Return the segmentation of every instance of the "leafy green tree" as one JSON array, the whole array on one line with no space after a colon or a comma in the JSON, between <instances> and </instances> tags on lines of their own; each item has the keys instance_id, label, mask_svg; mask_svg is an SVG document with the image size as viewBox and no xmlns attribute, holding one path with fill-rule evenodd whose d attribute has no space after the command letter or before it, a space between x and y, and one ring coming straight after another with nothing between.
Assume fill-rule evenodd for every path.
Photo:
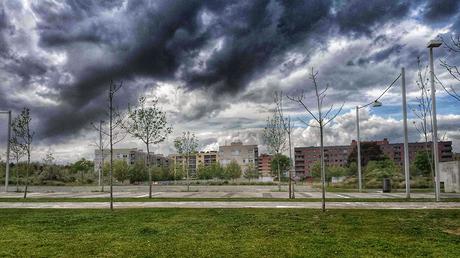
<instances>
[{"instance_id":1,"label":"leafy green tree","mask_svg":"<svg viewBox=\"0 0 460 258\"><path fill-rule=\"evenodd\" d=\"M204 166L203 164L199 164L198 168L197 169L197 175L199 179L203 179L205 180L212 179L214 176L211 166Z\"/></svg>"},{"instance_id":2,"label":"leafy green tree","mask_svg":"<svg viewBox=\"0 0 460 258\"><path fill-rule=\"evenodd\" d=\"M16 186L16 190L18 193L19 189L19 164L20 160L23 156L27 154L26 147L22 141L21 140L20 135L18 135L19 131L13 129L13 134L12 135L10 141L10 149L12 156L12 158L16 161L15 166ZM16 117L13 121L12 126L13 128L16 126L18 117Z\"/></svg>"},{"instance_id":3,"label":"leafy green tree","mask_svg":"<svg viewBox=\"0 0 460 258\"><path fill-rule=\"evenodd\" d=\"M169 171L173 180L179 180L183 179L185 175L185 171L184 167L180 164L173 164L169 167L170 171Z\"/></svg>"},{"instance_id":4,"label":"leafy green tree","mask_svg":"<svg viewBox=\"0 0 460 258\"><path fill-rule=\"evenodd\" d=\"M180 155L185 156L186 163L185 168L187 183L187 191L191 190L190 189L189 174L189 157L196 152L196 150L198 146L198 140L195 135L195 134L188 131L183 133L182 137L178 137L174 140L174 144L177 151Z\"/></svg>"},{"instance_id":5,"label":"leafy green tree","mask_svg":"<svg viewBox=\"0 0 460 258\"><path fill-rule=\"evenodd\" d=\"M12 122L12 128L13 134L16 138L18 145L22 147L25 152L27 156L27 162L25 182L24 198L27 198L27 193L29 181L30 166L31 148L32 143L33 139L35 133L30 129L30 124L32 119L30 114L30 110L28 108L24 108L21 112Z\"/></svg>"},{"instance_id":6,"label":"leafy green tree","mask_svg":"<svg viewBox=\"0 0 460 258\"><path fill-rule=\"evenodd\" d=\"M226 175L229 179L233 179L234 180L241 177L242 173L242 171L240 165L235 161L233 160L226 166L225 171Z\"/></svg>"},{"instance_id":7,"label":"leafy green tree","mask_svg":"<svg viewBox=\"0 0 460 258\"><path fill-rule=\"evenodd\" d=\"M210 171L211 176L212 174L212 178L225 179L227 179L225 173L226 175L225 170L220 163L216 162L208 166L208 167Z\"/></svg>"},{"instance_id":8,"label":"leafy green tree","mask_svg":"<svg viewBox=\"0 0 460 258\"><path fill-rule=\"evenodd\" d=\"M244 172L243 177L244 175L244 178L248 179L249 183L251 180L252 179L258 179L259 177L259 172L258 170L253 163L250 163Z\"/></svg>"},{"instance_id":9,"label":"leafy green tree","mask_svg":"<svg viewBox=\"0 0 460 258\"><path fill-rule=\"evenodd\" d=\"M280 173L277 175L283 177L284 173L284 172L288 171L291 165L290 158L282 154L275 154L272 158L271 163L271 167L272 175L274 176L278 176L273 172L277 172L279 168Z\"/></svg>"},{"instance_id":10,"label":"leafy green tree","mask_svg":"<svg viewBox=\"0 0 460 258\"><path fill-rule=\"evenodd\" d=\"M374 142L362 142L360 143L361 149L361 164L364 168L368 163L370 161L378 161L385 160L386 158L383 152L378 144ZM348 164L350 164L357 161L357 148L355 145L354 147L348 158Z\"/></svg>"},{"instance_id":11,"label":"leafy green tree","mask_svg":"<svg viewBox=\"0 0 460 258\"><path fill-rule=\"evenodd\" d=\"M348 164L347 171L347 175L350 176L356 176L358 172L357 162L356 164L356 162L352 162Z\"/></svg>"},{"instance_id":12,"label":"leafy green tree","mask_svg":"<svg viewBox=\"0 0 460 258\"><path fill-rule=\"evenodd\" d=\"M327 168L327 172L326 177L328 182L330 182L332 179L332 177L339 177L346 176L348 172L348 171L346 168L338 166L331 166Z\"/></svg>"},{"instance_id":13,"label":"leafy green tree","mask_svg":"<svg viewBox=\"0 0 460 258\"><path fill-rule=\"evenodd\" d=\"M75 174L79 174L81 183L83 183L84 179L84 175L89 172L93 170L93 166L94 166L93 162L85 159L86 158L82 158L71 165L71 171Z\"/></svg>"},{"instance_id":14,"label":"leafy green tree","mask_svg":"<svg viewBox=\"0 0 460 258\"><path fill-rule=\"evenodd\" d=\"M131 184L141 182L148 180L148 174L147 169L145 165L145 162L141 161L138 161L133 164L134 165L129 166L128 171L128 179Z\"/></svg>"},{"instance_id":15,"label":"leafy green tree","mask_svg":"<svg viewBox=\"0 0 460 258\"><path fill-rule=\"evenodd\" d=\"M158 106L158 100L154 99L150 105L146 106L146 97L139 97L138 106L133 109L129 108L128 113L128 123L126 127L127 132L134 137L139 139L145 144L147 151L146 165L148 169L150 166L149 162L150 158L150 145L158 144L164 141L168 135L172 132L172 128L167 126L166 113L161 110ZM148 173L149 177L149 198L152 198L152 173Z\"/></svg>"},{"instance_id":16,"label":"leafy green tree","mask_svg":"<svg viewBox=\"0 0 460 258\"><path fill-rule=\"evenodd\" d=\"M267 118L267 124L264 129L263 136L264 142L267 146L270 153L275 156L280 155L284 149L285 151L286 145L287 137L285 129L285 122L280 112L275 109L272 116ZM281 192L281 170L282 172L281 164L277 161L281 161L276 159L276 165L275 169L272 169L272 172L275 171L277 172L278 184L278 188ZM273 159L272 162L273 165Z\"/></svg>"},{"instance_id":17,"label":"leafy green tree","mask_svg":"<svg viewBox=\"0 0 460 258\"><path fill-rule=\"evenodd\" d=\"M115 160L113 164L113 175L115 179L123 183L124 181L129 179L128 174L128 165L125 161L121 160Z\"/></svg>"},{"instance_id":18,"label":"leafy green tree","mask_svg":"<svg viewBox=\"0 0 460 258\"><path fill-rule=\"evenodd\" d=\"M414 167L413 174L416 176L422 176L429 177L431 173L431 168L432 156L430 151L428 154L423 151L420 152L417 152L415 158L413 162L413 169Z\"/></svg>"},{"instance_id":19,"label":"leafy green tree","mask_svg":"<svg viewBox=\"0 0 460 258\"><path fill-rule=\"evenodd\" d=\"M400 169L392 160L388 159L383 159L385 160L373 161L369 161L369 162L365 168L365 176L369 179L373 178L376 179L380 180L384 178L390 178L396 175L400 172Z\"/></svg>"},{"instance_id":20,"label":"leafy green tree","mask_svg":"<svg viewBox=\"0 0 460 258\"><path fill-rule=\"evenodd\" d=\"M57 167L54 163L55 158L54 157L52 152L48 151L43 159L43 169L41 173L40 174L40 178L44 180L60 180L62 179Z\"/></svg>"}]
</instances>

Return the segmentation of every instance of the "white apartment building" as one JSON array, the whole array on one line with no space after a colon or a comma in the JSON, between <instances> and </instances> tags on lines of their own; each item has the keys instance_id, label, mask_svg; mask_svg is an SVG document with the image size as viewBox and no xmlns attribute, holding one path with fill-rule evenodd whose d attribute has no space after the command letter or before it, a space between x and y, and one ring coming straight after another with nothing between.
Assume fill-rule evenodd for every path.
<instances>
[{"instance_id":1,"label":"white apartment building","mask_svg":"<svg viewBox=\"0 0 460 258\"><path fill-rule=\"evenodd\" d=\"M247 169L249 164L253 164L256 169L258 168L258 145L243 145L241 141L236 141L238 142L233 142L229 145L219 146L219 153L218 155L220 164L224 166L228 165L232 160L236 161L241 167L243 172Z\"/></svg>"}]
</instances>

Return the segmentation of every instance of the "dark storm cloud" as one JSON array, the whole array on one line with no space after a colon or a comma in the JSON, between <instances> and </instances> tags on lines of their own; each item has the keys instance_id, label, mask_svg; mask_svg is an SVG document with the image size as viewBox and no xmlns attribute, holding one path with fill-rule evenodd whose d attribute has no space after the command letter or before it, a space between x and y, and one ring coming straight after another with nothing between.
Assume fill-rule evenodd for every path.
<instances>
[{"instance_id":1,"label":"dark storm cloud","mask_svg":"<svg viewBox=\"0 0 460 258\"><path fill-rule=\"evenodd\" d=\"M444 21L448 19L453 15L457 15L460 5L460 1L456 0L429 0L426 4L423 15L425 19L429 21L430 22L437 22Z\"/></svg>"},{"instance_id":2,"label":"dark storm cloud","mask_svg":"<svg viewBox=\"0 0 460 258\"><path fill-rule=\"evenodd\" d=\"M261 0L248 2L208 1L193 1L177 2L163 1L152 3L148 1L131 1L123 11L119 4L108 5L100 5L98 1L81 4L73 0L63 7L57 7L51 2L39 2L34 7L34 12L41 17L37 27L40 34L40 44L43 48L66 50L71 57L75 49L101 48L117 56L113 63L67 63L66 68L73 72L76 82L70 85L55 84L54 87L60 90L61 107L57 117L50 117L48 125L44 133L46 137L59 133L60 124L65 122L70 129L78 130L80 124L88 124L89 116L76 115L72 122L67 121L70 114L80 114L87 106L91 106L95 98L106 91L109 80L130 80L138 76L144 76L162 80L180 79L184 81L189 88L208 88L215 92L224 93L236 93L243 89L253 77L259 75L287 50L303 41L308 34L329 12L330 1L282 1L278 2ZM207 60L203 60L206 64L205 68L199 71L191 69L191 65L196 59L199 53L209 47L211 41L223 37L223 43L219 51L214 51ZM197 106L190 118L198 118L209 112L209 107ZM108 19L97 15L104 11L112 11L114 16ZM206 25L202 20L205 11L213 17ZM137 92L133 88L129 98L134 99ZM62 133L73 133L63 129ZM223 105L209 105L218 108ZM86 69L77 68L82 66Z\"/></svg>"},{"instance_id":3,"label":"dark storm cloud","mask_svg":"<svg viewBox=\"0 0 460 258\"><path fill-rule=\"evenodd\" d=\"M247 83L256 76L261 74L274 61L288 50L302 42L313 29L329 14L330 1L284 1L280 2L260 1L250 1L245 4L232 8L218 18L217 23L222 30L224 40L222 49L213 53L206 63L207 68L200 72L186 71L186 81L194 86L204 86L217 88L223 91L237 92L244 88Z\"/></svg>"},{"instance_id":4,"label":"dark storm cloud","mask_svg":"<svg viewBox=\"0 0 460 258\"><path fill-rule=\"evenodd\" d=\"M366 34L368 35L372 33L375 26L382 23L392 22L392 21L403 18L407 14L410 9L411 1L391 1L391 3L386 0L352 0L350 1L345 1L338 6L339 9L337 13L337 22L342 33L351 33L357 35Z\"/></svg>"},{"instance_id":5,"label":"dark storm cloud","mask_svg":"<svg viewBox=\"0 0 460 258\"><path fill-rule=\"evenodd\" d=\"M196 89L207 90L211 97L206 105L194 105L183 118L188 121L212 114L214 110L224 109L254 80L262 77L270 70L282 64L281 72L287 74L308 61L308 53L305 58L286 60L288 53L301 49L303 53L322 47L318 41L323 37L342 35L349 36L363 35L370 36L380 25L401 19L409 13L411 2L399 1L390 4L384 0L366 1L284 1L280 0L224 1L211 0L207 1L81 1L71 0L63 2L47 1L36 1L31 7L38 22L35 30L38 34L39 45L44 51L66 53L67 62L56 67L38 57L25 55L15 59L9 58L6 71L20 77L23 85L27 85L32 79L41 81L51 91L36 94L59 101L57 106L39 106L34 103L24 103L32 106L40 120L40 137L63 137L75 133L103 116L106 103L108 85L111 80L126 83L118 95L120 108L133 101L142 92L137 81L144 78L160 81L171 81L183 84L190 90ZM9 52L11 47L6 40L11 29L6 12L0 6L0 54ZM353 59L349 64L364 64L371 61L380 62L397 53L402 46L396 45L369 56ZM273 88L265 93L251 92L242 97L243 101L271 101ZM308 44L313 39L317 44ZM386 40L383 36L378 41Z\"/></svg>"}]
</instances>

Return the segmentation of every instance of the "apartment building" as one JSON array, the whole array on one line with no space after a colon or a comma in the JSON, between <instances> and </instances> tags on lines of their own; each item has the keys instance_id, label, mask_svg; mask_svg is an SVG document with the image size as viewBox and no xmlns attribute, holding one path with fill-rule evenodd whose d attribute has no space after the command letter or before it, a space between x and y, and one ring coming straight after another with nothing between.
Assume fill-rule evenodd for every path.
<instances>
[{"instance_id":1,"label":"apartment building","mask_svg":"<svg viewBox=\"0 0 460 258\"><path fill-rule=\"evenodd\" d=\"M261 154L258 159L258 170L260 174L261 177L271 177L271 167L272 155L266 154Z\"/></svg>"},{"instance_id":2,"label":"apartment building","mask_svg":"<svg viewBox=\"0 0 460 258\"><path fill-rule=\"evenodd\" d=\"M310 172L313 166L316 162L320 161L320 147L295 147L294 150L295 170L296 176L303 177L310 177ZM353 148L349 145L345 145L341 146L327 146L324 148L325 158L325 162L326 166L338 166L342 167L347 165L347 160Z\"/></svg>"},{"instance_id":3,"label":"apartment building","mask_svg":"<svg viewBox=\"0 0 460 258\"><path fill-rule=\"evenodd\" d=\"M189 156L187 160L185 155L173 154L168 156L173 165L185 168L187 165L188 160L188 166L189 176L193 178L197 177L197 170L200 165L209 166L209 165L217 163L218 159L218 155L217 151L209 151L205 152L198 152Z\"/></svg>"},{"instance_id":4,"label":"apartment building","mask_svg":"<svg viewBox=\"0 0 460 258\"><path fill-rule=\"evenodd\" d=\"M218 162L218 155L217 151L208 151L204 152L200 152L196 154L197 165L199 166L200 165L208 166L212 164L214 164Z\"/></svg>"},{"instance_id":5,"label":"apartment building","mask_svg":"<svg viewBox=\"0 0 460 258\"><path fill-rule=\"evenodd\" d=\"M113 160L121 160L125 161L128 165L132 165L139 161L144 162L146 158L147 153L141 150L134 148L124 148L120 149L113 149ZM160 154L155 154L151 153L149 157L149 161L152 166L161 166L165 167L169 166L169 159ZM99 164L102 164L102 157L100 149L96 149L95 152L94 165L95 163L95 170L99 169ZM110 158L110 150L103 150L103 156L104 162L108 162Z\"/></svg>"},{"instance_id":6,"label":"apartment building","mask_svg":"<svg viewBox=\"0 0 460 258\"><path fill-rule=\"evenodd\" d=\"M310 172L312 167L315 163L320 161L320 147L295 147L295 170L297 176L310 177ZM324 150L325 154L325 162L326 166L338 166L343 167L348 165L348 158L350 154L356 146L357 142L353 140L350 145L334 146L325 146ZM381 141L371 141L378 145L384 154L400 166L404 165L404 143L390 143L386 138ZM438 145L439 160L442 162L447 161L453 161L452 145L452 141L441 141ZM425 150L425 142L415 142L413 143L409 143L409 159L411 163L415 159L416 153ZM428 145L429 150L431 151L433 143L429 142ZM361 153L362 157L366 155L366 153Z\"/></svg>"},{"instance_id":7,"label":"apartment building","mask_svg":"<svg viewBox=\"0 0 460 258\"><path fill-rule=\"evenodd\" d=\"M243 145L242 141L237 141L227 145L219 146L219 151L218 155L220 164L224 166L228 165L232 161L236 161L241 167L243 172L247 169L249 164L253 164L258 169L258 158L259 154L257 145Z\"/></svg>"}]
</instances>

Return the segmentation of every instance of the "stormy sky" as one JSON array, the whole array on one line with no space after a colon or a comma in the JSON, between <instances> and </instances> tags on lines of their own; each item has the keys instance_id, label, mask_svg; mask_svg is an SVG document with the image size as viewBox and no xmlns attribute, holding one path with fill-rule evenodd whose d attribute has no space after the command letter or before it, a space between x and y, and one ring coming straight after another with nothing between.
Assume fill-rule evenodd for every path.
<instances>
[{"instance_id":1,"label":"stormy sky","mask_svg":"<svg viewBox=\"0 0 460 258\"><path fill-rule=\"evenodd\" d=\"M308 74L312 67L318 72L320 86L330 85L325 105L344 103L344 109L326 131L326 144L348 144L356 135L354 106L371 102L399 75L401 67L405 67L409 106L414 107L419 93L416 86L417 58L421 60L422 71L428 63L426 43L436 37L449 38L460 33L460 0L425 0L403 1L371 0L329 1L325 0L295 1L268 0L234 1L221 0L197 1L85 0L51 1L1 0L0 8L0 110L12 110L15 116L24 106L31 109L35 134L33 158L38 161L50 150L60 163L71 162L83 157L92 159L98 135L89 124L106 118L108 88L111 81L124 84L116 97L116 104L123 111L140 96L158 99L174 131L165 143L154 147L155 152L166 154L174 152L172 140L185 130L194 131L199 138L201 149L211 150L237 139L247 143L259 144L263 153L262 129L273 105L273 93L280 90L292 96L304 91L308 105L314 105L312 86ZM383 106L377 109L361 109L361 137L367 140L389 138L391 142L402 142L401 88L399 80L382 99ZM437 84L439 137L454 141L454 149L460 152L460 103L451 98ZM285 99L286 113L296 122L293 134L294 146L318 145L318 129L304 125L297 119L311 120L298 104ZM447 60L450 64L460 65L460 53L453 53L442 47L435 49L435 69L437 77L445 84L460 88L459 84L440 65L440 60ZM412 124L416 117L410 112L410 140L419 142L421 138ZM127 137L118 147L144 147L139 141ZM4 129L0 133L1 147L5 149L6 133ZM0 126L6 129L6 117L1 117Z\"/></svg>"}]
</instances>

